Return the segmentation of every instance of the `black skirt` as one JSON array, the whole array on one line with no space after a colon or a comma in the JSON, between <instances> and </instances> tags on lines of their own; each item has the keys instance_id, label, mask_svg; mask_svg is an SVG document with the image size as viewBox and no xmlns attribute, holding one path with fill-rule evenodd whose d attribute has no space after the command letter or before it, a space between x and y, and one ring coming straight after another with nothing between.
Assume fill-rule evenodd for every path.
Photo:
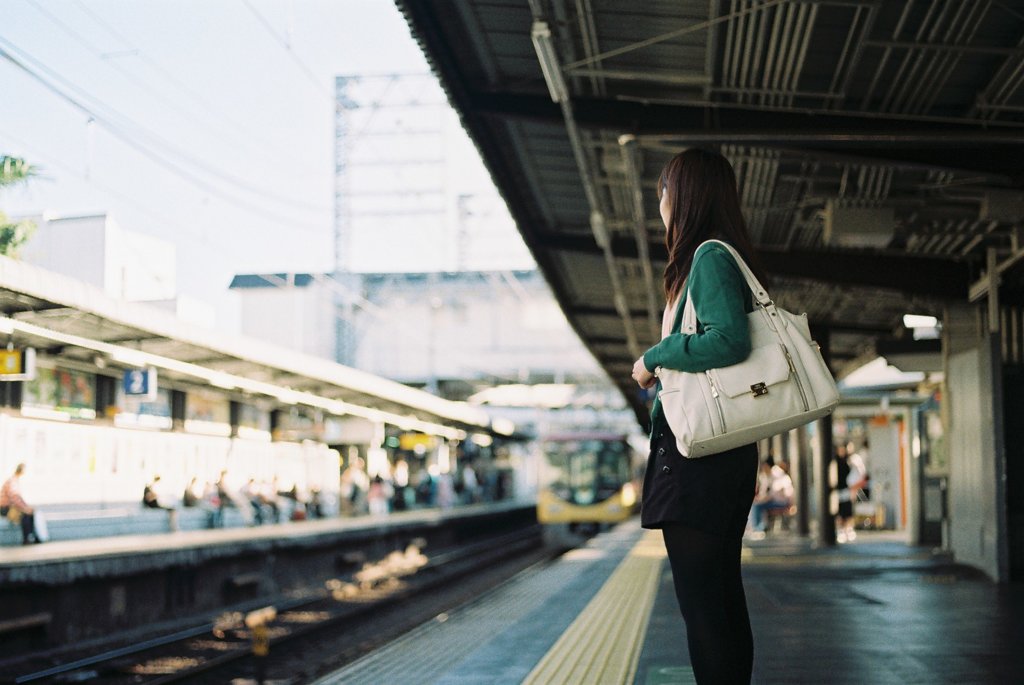
<instances>
[{"instance_id":1,"label":"black skirt","mask_svg":"<svg viewBox=\"0 0 1024 685\"><path fill-rule=\"evenodd\" d=\"M688 459L679 454L674 435L666 422L661 421L652 436L650 453L645 474L641 507L641 527L656 529L672 524L679 524L713 534L727 536L742 536L755 493L758 462L757 444L744 445L728 451L700 458Z\"/></svg>"}]
</instances>

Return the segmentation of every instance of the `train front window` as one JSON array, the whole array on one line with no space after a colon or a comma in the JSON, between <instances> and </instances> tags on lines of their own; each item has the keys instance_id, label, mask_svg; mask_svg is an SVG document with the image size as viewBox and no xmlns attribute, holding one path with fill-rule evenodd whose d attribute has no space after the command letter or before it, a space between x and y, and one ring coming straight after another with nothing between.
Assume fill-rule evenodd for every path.
<instances>
[{"instance_id":1,"label":"train front window","mask_svg":"<svg viewBox=\"0 0 1024 685\"><path fill-rule=\"evenodd\" d=\"M552 486L553 491L561 498L582 505L586 505L605 500L615 494L629 478L627 447L620 441L592 440L551 442L547 445L548 465L555 470Z\"/></svg>"}]
</instances>

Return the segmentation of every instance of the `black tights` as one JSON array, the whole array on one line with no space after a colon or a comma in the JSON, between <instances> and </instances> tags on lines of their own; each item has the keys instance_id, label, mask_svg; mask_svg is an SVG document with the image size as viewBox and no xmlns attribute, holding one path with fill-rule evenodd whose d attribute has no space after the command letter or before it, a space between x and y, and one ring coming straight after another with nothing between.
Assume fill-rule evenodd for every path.
<instances>
[{"instance_id":1,"label":"black tights","mask_svg":"<svg viewBox=\"0 0 1024 685\"><path fill-rule=\"evenodd\" d=\"M662 530L672 571L676 595L686 626L690 658L697 683L701 685L748 685L751 679L753 658L753 640L740 569L741 537L722 537L679 525L670 525Z\"/></svg>"}]
</instances>

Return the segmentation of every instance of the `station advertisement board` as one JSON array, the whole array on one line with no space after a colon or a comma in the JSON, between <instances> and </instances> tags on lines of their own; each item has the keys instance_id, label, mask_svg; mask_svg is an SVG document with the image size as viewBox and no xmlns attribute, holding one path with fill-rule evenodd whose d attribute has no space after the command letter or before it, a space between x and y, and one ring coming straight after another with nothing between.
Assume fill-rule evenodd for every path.
<instances>
[{"instance_id":1,"label":"station advertisement board","mask_svg":"<svg viewBox=\"0 0 1024 685\"><path fill-rule=\"evenodd\" d=\"M164 430L171 429L173 425L171 407L171 390L166 388L157 388L154 394L154 399L150 400L143 396L128 395L123 386L118 388L117 407L118 411L114 418L114 426L129 428L140 428Z\"/></svg>"},{"instance_id":2,"label":"station advertisement board","mask_svg":"<svg viewBox=\"0 0 1024 685\"><path fill-rule=\"evenodd\" d=\"M186 396L185 429L189 432L227 436L231 435L230 406L230 400L225 396L208 390L194 390L188 392Z\"/></svg>"},{"instance_id":3,"label":"station advertisement board","mask_svg":"<svg viewBox=\"0 0 1024 685\"><path fill-rule=\"evenodd\" d=\"M36 369L36 378L25 382L22 409L23 414L46 418L95 419L95 375L77 370L41 367Z\"/></svg>"}]
</instances>

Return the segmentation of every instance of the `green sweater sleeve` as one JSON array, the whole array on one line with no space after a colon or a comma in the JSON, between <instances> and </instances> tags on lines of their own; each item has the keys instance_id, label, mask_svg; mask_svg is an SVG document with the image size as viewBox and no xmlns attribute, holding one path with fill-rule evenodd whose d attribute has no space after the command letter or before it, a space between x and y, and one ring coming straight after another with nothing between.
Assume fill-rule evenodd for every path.
<instances>
[{"instance_id":1,"label":"green sweater sleeve","mask_svg":"<svg viewBox=\"0 0 1024 685\"><path fill-rule=\"evenodd\" d=\"M691 270L688 285L695 307L699 328L696 334L679 333L680 317L674 322L673 333L648 350L643 357L646 368L653 373L657 366L691 373L733 365L746 359L751 349L747 312L751 297L750 289L731 255L722 248L712 245L696 255Z\"/></svg>"}]
</instances>

